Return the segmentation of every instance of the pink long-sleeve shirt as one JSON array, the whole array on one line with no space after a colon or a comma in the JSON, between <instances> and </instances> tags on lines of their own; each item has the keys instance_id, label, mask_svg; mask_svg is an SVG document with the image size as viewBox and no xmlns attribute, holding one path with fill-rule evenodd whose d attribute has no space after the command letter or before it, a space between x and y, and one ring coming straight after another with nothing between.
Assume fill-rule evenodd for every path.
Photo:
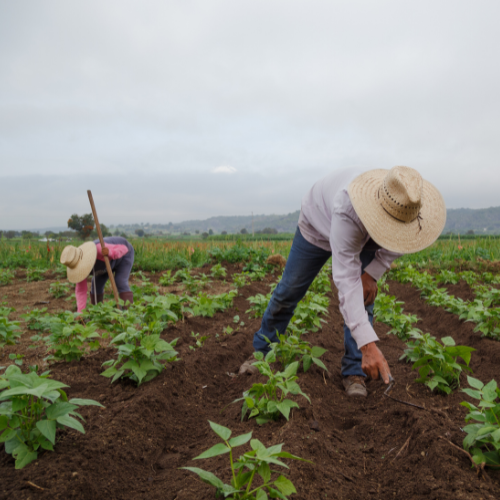
<instances>
[{"instance_id":1,"label":"pink long-sleeve shirt","mask_svg":"<svg viewBox=\"0 0 500 500\"><path fill-rule=\"evenodd\" d=\"M298 225L303 236L307 241L327 251L332 251L332 273L334 282L338 290L341 313L359 348L371 342L379 340L368 319L368 315L365 309L360 269L361 269L360 253L370 236L355 211L349 197L348 187L352 180L364 171L352 168L334 172L317 182L303 198ZM402 255L385 249L376 250L375 259L365 268L365 272L378 281L395 259Z\"/></svg>"},{"instance_id":2,"label":"pink long-sleeve shirt","mask_svg":"<svg viewBox=\"0 0 500 500\"><path fill-rule=\"evenodd\" d=\"M76 284L75 291L76 298L77 304L77 311L80 312L85 309L87 301L88 287L87 283L87 279L86 279ZM118 259L122 257L128 252L128 248L124 245L118 244L107 244L106 246L109 250L108 259L113 260ZM102 254L101 243L96 244L97 252L97 259L104 261L104 257Z\"/></svg>"}]
</instances>

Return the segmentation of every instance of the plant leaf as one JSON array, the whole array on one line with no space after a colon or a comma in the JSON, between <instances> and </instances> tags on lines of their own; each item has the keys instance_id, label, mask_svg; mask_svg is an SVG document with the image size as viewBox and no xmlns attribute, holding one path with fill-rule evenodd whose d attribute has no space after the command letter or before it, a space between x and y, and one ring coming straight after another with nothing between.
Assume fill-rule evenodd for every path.
<instances>
[{"instance_id":1,"label":"plant leaf","mask_svg":"<svg viewBox=\"0 0 500 500\"><path fill-rule=\"evenodd\" d=\"M82 424L72 417L68 415L63 415L63 416L56 418L57 422L63 425L74 429L84 434L85 432L84 428L83 428Z\"/></svg>"},{"instance_id":2,"label":"plant leaf","mask_svg":"<svg viewBox=\"0 0 500 500\"><path fill-rule=\"evenodd\" d=\"M232 438L228 441L229 444L232 448L240 446L247 443L251 439L252 435L252 432L245 434Z\"/></svg>"},{"instance_id":3,"label":"plant leaf","mask_svg":"<svg viewBox=\"0 0 500 500\"><path fill-rule=\"evenodd\" d=\"M209 422L209 423L213 431L222 439L226 441L230 438L232 431L229 429L225 427L210 421Z\"/></svg>"},{"instance_id":4,"label":"plant leaf","mask_svg":"<svg viewBox=\"0 0 500 500\"><path fill-rule=\"evenodd\" d=\"M290 480L283 476L279 476L274 482L274 486L275 486L280 490L282 494L286 495L290 495L297 492L293 484Z\"/></svg>"},{"instance_id":5,"label":"plant leaf","mask_svg":"<svg viewBox=\"0 0 500 500\"><path fill-rule=\"evenodd\" d=\"M199 476L203 481L219 489L223 489L224 483L213 474L207 471L194 467L182 467L181 469L189 470L189 471L193 472Z\"/></svg>"},{"instance_id":6,"label":"plant leaf","mask_svg":"<svg viewBox=\"0 0 500 500\"><path fill-rule=\"evenodd\" d=\"M193 459L193 460L197 459L201 459L208 458L231 452L230 451L230 448L226 446L226 445L222 443L218 443L198 456Z\"/></svg>"},{"instance_id":7,"label":"plant leaf","mask_svg":"<svg viewBox=\"0 0 500 500\"><path fill-rule=\"evenodd\" d=\"M36 423L36 427L41 433L44 436L54 445L55 444L56 426L56 420L41 420Z\"/></svg>"}]
</instances>

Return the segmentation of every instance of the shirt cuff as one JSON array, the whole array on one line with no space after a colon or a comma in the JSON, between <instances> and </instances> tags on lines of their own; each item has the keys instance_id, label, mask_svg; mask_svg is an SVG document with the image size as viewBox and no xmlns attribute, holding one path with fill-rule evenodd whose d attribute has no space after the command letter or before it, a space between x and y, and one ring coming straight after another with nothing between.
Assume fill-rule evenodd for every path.
<instances>
[{"instance_id":1,"label":"shirt cuff","mask_svg":"<svg viewBox=\"0 0 500 500\"><path fill-rule=\"evenodd\" d=\"M360 324L354 331L351 331L352 336L356 342L358 349L369 343L378 341L379 339L373 328L368 322L364 324Z\"/></svg>"},{"instance_id":2,"label":"shirt cuff","mask_svg":"<svg viewBox=\"0 0 500 500\"><path fill-rule=\"evenodd\" d=\"M386 268L382 263L375 258L374 258L369 265L365 267L364 271L377 281L381 278L387 269Z\"/></svg>"}]
</instances>

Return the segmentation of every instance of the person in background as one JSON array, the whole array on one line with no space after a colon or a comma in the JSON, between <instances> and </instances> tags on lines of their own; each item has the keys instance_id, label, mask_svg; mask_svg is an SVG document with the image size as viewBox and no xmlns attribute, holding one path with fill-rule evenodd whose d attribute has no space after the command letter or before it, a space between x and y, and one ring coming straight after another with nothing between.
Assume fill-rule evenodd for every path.
<instances>
[{"instance_id":1,"label":"person in background","mask_svg":"<svg viewBox=\"0 0 500 500\"><path fill-rule=\"evenodd\" d=\"M388 170L382 169L366 171L351 168L334 172L315 184L302 200L301 211L297 229L281 281L276 288L264 314L261 327L254 335L253 346L255 351L268 352L270 342L278 342L276 331L284 335L296 307L323 266L331 256L333 279L338 291L340 310L344 319L344 354L341 365L341 373L345 390L349 396L367 396L365 381L367 376L378 380L379 374L387 385L391 376L388 363L376 344L378 338L373 328L373 305L378 291L377 282L395 259L403 254L417 252L431 245L442 232L446 219L446 208L440 192L413 168L399 166ZM255 360L252 356L241 365L239 373L257 373L257 368L252 364Z\"/></svg>"},{"instance_id":2,"label":"person in background","mask_svg":"<svg viewBox=\"0 0 500 500\"><path fill-rule=\"evenodd\" d=\"M78 247L70 245L66 246L61 253L60 262L66 266L68 281L76 284L76 291L77 309L79 313L86 308L88 291L87 276L92 275L90 298L91 304L103 303L105 282L109 279L100 242L96 240L92 242L87 242ZM134 250L131 244L123 237L104 237L105 247L104 251L108 256L120 297L123 301L133 303L133 294L128 283L130 274L134 261Z\"/></svg>"}]
</instances>

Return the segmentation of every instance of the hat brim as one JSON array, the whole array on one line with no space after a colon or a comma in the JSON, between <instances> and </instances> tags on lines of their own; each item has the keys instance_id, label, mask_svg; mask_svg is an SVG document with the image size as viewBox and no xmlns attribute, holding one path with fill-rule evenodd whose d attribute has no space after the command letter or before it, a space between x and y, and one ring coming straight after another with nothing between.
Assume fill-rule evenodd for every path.
<instances>
[{"instance_id":1,"label":"hat brim","mask_svg":"<svg viewBox=\"0 0 500 500\"><path fill-rule=\"evenodd\" d=\"M94 242L87 242L78 247L78 248L82 250L82 255L76 266L72 268L67 267L67 277L68 281L75 284L80 282L87 278L91 271L96 261L97 255L97 250L96 246Z\"/></svg>"},{"instance_id":2,"label":"hat brim","mask_svg":"<svg viewBox=\"0 0 500 500\"><path fill-rule=\"evenodd\" d=\"M398 220L393 217L383 208L378 197L379 190L384 178L389 171L384 169L378 169L366 172L355 178L349 186L348 191L353 207L372 239L382 247L390 251L404 254L417 252L431 245L443 231L446 221L446 209L444 201L439 191L428 181L423 180L422 204L419 218L407 223Z\"/></svg>"}]
</instances>

